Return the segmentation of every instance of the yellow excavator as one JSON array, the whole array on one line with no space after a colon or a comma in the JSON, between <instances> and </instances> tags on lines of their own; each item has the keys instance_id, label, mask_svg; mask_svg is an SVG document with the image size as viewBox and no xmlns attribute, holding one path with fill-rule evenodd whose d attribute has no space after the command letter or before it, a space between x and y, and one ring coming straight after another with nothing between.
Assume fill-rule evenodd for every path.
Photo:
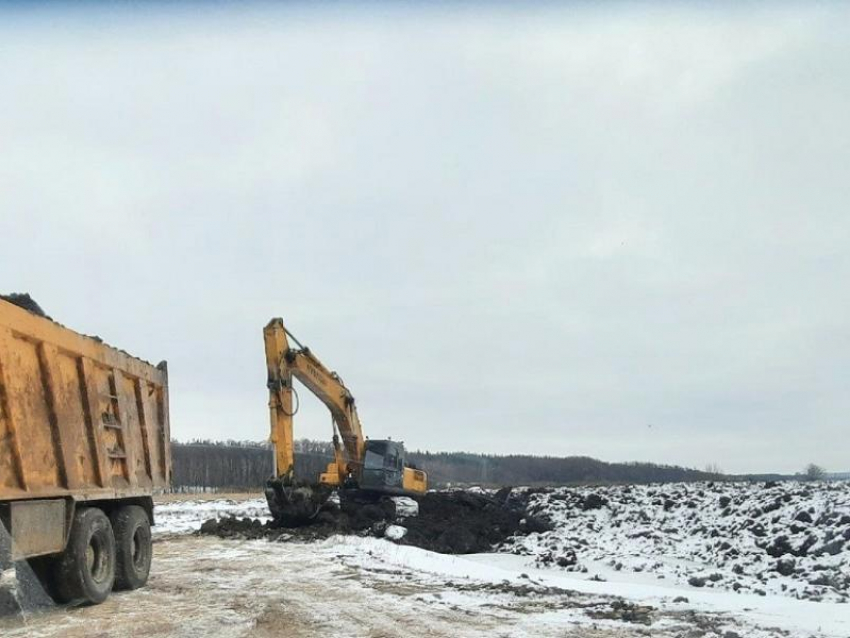
<instances>
[{"instance_id":1,"label":"yellow excavator","mask_svg":"<svg viewBox=\"0 0 850 638\"><path fill-rule=\"evenodd\" d=\"M426 472L407 466L403 443L390 440L371 440L364 437L354 398L338 374L327 369L311 351L300 343L285 327L282 319L275 318L263 329L267 364L271 434L270 439L274 447L274 476L266 483L265 494L273 517L278 523L289 526L306 524L316 516L334 489L340 489L341 498L369 500L388 495L420 495L427 491ZM331 413L334 431L333 437L334 459L320 476L318 484L306 484L296 481L294 474L293 420L298 408L298 398L292 379L297 380L323 402Z\"/></svg>"}]
</instances>

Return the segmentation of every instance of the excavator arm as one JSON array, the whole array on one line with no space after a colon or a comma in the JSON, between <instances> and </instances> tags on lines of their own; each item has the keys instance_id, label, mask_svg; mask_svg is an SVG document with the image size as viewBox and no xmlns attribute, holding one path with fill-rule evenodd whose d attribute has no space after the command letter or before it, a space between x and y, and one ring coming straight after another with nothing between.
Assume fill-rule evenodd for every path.
<instances>
[{"instance_id":1,"label":"excavator arm","mask_svg":"<svg viewBox=\"0 0 850 638\"><path fill-rule=\"evenodd\" d=\"M335 429L334 438L335 460L319 480L332 486L344 483L347 477L357 472L364 456L364 438L354 398L339 376L325 367L307 348L302 346L285 328L282 319L276 318L267 325L264 332L268 376L269 402L271 425L271 440L275 448L275 476L286 482L292 482L294 469L293 417L298 408L294 406L293 378L297 379L325 404L331 413ZM290 340L298 347L290 347Z\"/></svg>"}]
</instances>

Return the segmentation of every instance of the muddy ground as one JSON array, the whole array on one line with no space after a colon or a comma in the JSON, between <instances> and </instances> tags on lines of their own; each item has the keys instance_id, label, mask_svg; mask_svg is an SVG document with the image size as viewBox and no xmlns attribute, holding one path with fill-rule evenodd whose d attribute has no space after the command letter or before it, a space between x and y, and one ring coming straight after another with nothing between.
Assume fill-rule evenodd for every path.
<instances>
[{"instance_id":1,"label":"muddy ground","mask_svg":"<svg viewBox=\"0 0 850 638\"><path fill-rule=\"evenodd\" d=\"M641 607L615 598L595 596L539 585L529 578L528 584L480 582L473 579L441 577L376 561L363 565L363 556L372 553L360 551L357 562L339 541L313 543L224 540L218 538L181 535L156 542L154 565L149 585L142 590L114 594L101 606L74 608L57 607L27 618L0 619L0 634L5 638L96 638L142 636L151 638L182 637L378 637L443 636L447 638L474 636L503 637L524 636L547 637L620 638L635 636L723 636L724 619L690 612Z\"/></svg>"},{"instance_id":2,"label":"muddy ground","mask_svg":"<svg viewBox=\"0 0 850 638\"><path fill-rule=\"evenodd\" d=\"M431 492L415 499L419 513L408 517L390 499L368 504L354 502L330 503L312 519L293 525L278 521L262 522L258 520L232 518L210 519L202 525L199 533L223 538L286 540L293 538L304 540L325 539L337 534L353 534L384 537L389 527L393 526L404 535L393 540L400 544L413 546L445 554L460 554L483 553L512 537L549 530L550 526L544 521L528 514L525 499L511 498L512 490L507 488L495 494L489 494L460 491Z\"/></svg>"}]
</instances>

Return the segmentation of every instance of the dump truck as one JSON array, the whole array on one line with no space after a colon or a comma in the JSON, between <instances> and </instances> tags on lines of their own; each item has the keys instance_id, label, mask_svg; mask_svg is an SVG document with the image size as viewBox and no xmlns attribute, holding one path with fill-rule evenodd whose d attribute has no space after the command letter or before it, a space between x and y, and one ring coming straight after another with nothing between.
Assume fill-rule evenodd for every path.
<instances>
[{"instance_id":1,"label":"dump truck","mask_svg":"<svg viewBox=\"0 0 850 638\"><path fill-rule=\"evenodd\" d=\"M167 366L164 362L155 366L103 343L100 339L79 334L41 315L30 303L11 303L0 298L0 569L27 559L52 596L60 602L100 603L115 589L137 589L146 583L152 562L151 526L154 522L153 493L168 486L171 472Z\"/></svg>"}]
</instances>

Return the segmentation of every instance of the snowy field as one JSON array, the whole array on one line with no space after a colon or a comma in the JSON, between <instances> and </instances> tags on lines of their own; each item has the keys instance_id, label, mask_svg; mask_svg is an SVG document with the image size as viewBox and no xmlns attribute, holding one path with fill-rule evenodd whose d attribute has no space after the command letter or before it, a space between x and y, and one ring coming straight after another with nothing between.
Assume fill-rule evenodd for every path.
<instances>
[{"instance_id":1,"label":"snowy field","mask_svg":"<svg viewBox=\"0 0 850 638\"><path fill-rule=\"evenodd\" d=\"M804 583L813 574L846 574L846 553L835 549L847 503L847 488L790 484L775 488L705 484L558 490L525 494L531 506L557 524L554 530L512 541L494 553L451 557L370 537L338 536L315 543L224 540L191 534L209 517L266 515L264 499L253 497L171 501L158 505L154 568L149 586L141 591L115 594L102 606L78 609L59 608L23 619L0 620L0 635L10 638L121 636L139 633L156 638L179 636L455 636L624 638L632 636L750 638L850 638L850 606L839 587L828 592ZM783 535L780 548L808 545L807 554L795 559L795 573L769 577L777 560L766 551ZM697 574L706 574L701 587L687 583ZM797 520L802 505L813 523ZM757 524L764 526L764 535L745 532ZM746 584L734 589L733 575ZM807 531L790 531L793 522ZM759 551L768 557L756 560Z\"/></svg>"}]
</instances>

